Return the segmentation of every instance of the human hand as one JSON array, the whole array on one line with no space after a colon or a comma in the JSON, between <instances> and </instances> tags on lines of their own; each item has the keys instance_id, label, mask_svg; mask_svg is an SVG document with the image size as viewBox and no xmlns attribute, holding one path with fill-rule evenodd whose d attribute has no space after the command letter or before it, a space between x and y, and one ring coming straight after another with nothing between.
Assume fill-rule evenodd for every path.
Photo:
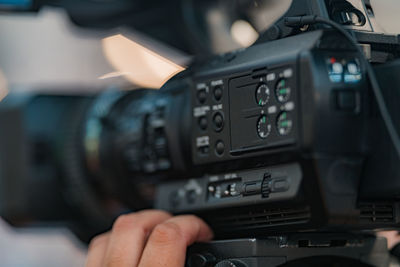
<instances>
[{"instance_id":1,"label":"human hand","mask_svg":"<svg viewBox=\"0 0 400 267\"><path fill-rule=\"evenodd\" d=\"M183 267L185 263L186 251L187 247L195 242L204 242L212 239L213 234L209 227L200 219L192 215L172 216L166 212L155 210L147 210L121 216L116 220L111 231L100 235L94 238L90 244L86 263L86 267L149 267L160 266Z\"/></svg>"},{"instance_id":2,"label":"human hand","mask_svg":"<svg viewBox=\"0 0 400 267\"><path fill-rule=\"evenodd\" d=\"M377 233L378 236L385 237L387 240L388 249L390 250L398 244L400 243L400 238L399 231L382 231Z\"/></svg>"}]
</instances>

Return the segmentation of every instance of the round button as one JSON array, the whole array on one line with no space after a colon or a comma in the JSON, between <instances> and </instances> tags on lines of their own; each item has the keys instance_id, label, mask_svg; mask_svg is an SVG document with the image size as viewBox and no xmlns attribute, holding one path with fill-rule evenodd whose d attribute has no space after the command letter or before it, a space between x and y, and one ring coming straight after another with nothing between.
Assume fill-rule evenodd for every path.
<instances>
[{"instance_id":1,"label":"round button","mask_svg":"<svg viewBox=\"0 0 400 267\"><path fill-rule=\"evenodd\" d=\"M217 154L218 155L222 155L224 152L225 147L223 142L221 141L217 141L215 148L215 150Z\"/></svg>"},{"instance_id":2,"label":"round button","mask_svg":"<svg viewBox=\"0 0 400 267\"><path fill-rule=\"evenodd\" d=\"M207 98L207 94L206 89L202 89L198 91L197 94L198 101L202 104L205 103L205 102Z\"/></svg>"},{"instance_id":3,"label":"round button","mask_svg":"<svg viewBox=\"0 0 400 267\"><path fill-rule=\"evenodd\" d=\"M221 131L223 127L224 123L224 119L222 114L218 112L214 115L213 120L216 132L217 131Z\"/></svg>"},{"instance_id":4,"label":"round button","mask_svg":"<svg viewBox=\"0 0 400 267\"><path fill-rule=\"evenodd\" d=\"M203 116L199 118L199 126L202 130L206 130L208 125L207 118Z\"/></svg>"},{"instance_id":5,"label":"round button","mask_svg":"<svg viewBox=\"0 0 400 267\"><path fill-rule=\"evenodd\" d=\"M222 88L220 86L216 86L214 89L214 97L216 101L220 101L222 97L223 93Z\"/></svg>"}]
</instances>

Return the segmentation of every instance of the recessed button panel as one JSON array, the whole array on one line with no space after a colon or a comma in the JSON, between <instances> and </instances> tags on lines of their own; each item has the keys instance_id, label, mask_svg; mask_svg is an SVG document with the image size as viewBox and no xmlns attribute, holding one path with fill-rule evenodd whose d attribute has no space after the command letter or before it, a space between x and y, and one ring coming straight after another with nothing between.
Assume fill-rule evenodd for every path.
<instances>
[{"instance_id":1,"label":"recessed button panel","mask_svg":"<svg viewBox=\"0 0 400 267\"><path fill-rule=\"evenodd\" d=\"M230 108L230 121L236 123L231 123L231 154L242 153L263 148L293 144L296 140L297 128L296 120L297 114L297 110L296 99L297 95L296 88L296 75L295 68L291 66L287 66L268 70L266 75L261 76L256 79L250 75L238 77L230 80L229 86ZM257 93L254 102L254 90Z\"/></svg>"},{"instance_id":2,"label":"recessed button panel","mask_svg":"<svg viewBox=\"0 0 400 267\"><path fill-rule=\"evenodd\" d=\"M360 82L362 79L362 72L360 66L359 60L355 58L353 59L333 57L326 58L326 64L328 67L328 72L330 81L334 83L340 83L351 84Z\"/></svg>"},{"instance_id":3,"label":"recessed button panel","mask_svg":"<svg viewBox=\"0 0 400 267\"><path fill-rule=\"evenodd\" d=\"M197 123L192 127L193 153L194 161L198 163L205 162L216 161L221 160L228 155L227 150L227 144L229 144L229 129L226 124L228 111L227 106L228 106L227 102L228 100L226 90L226 81L223 79L214 79L216 80L203 81L196 83L193 88L194 92L192 100L193 108L193 121ZM204 92L207 97L204 97Z\"/></svg>"},{"instance_id":4,"label":"recessed button panel","mask_svg":"<svg viewBox=\"0 0 400 267\"><path fill-rule=\"evenodd\" d=\"M193 151L193 161L197 164L216 162L233 159L240 153L256 151L263 154L270 147L285 146L295 144L297 133L297 95L296 86L297 74L294 65L288 64L274 68L270 67L264 67L241 74L231 75L217 79L201 80L194 83L192 103L193 121L196 123L192 129ZM354 71L354 67L349 68Z\"/></svg>"}]
</instances>

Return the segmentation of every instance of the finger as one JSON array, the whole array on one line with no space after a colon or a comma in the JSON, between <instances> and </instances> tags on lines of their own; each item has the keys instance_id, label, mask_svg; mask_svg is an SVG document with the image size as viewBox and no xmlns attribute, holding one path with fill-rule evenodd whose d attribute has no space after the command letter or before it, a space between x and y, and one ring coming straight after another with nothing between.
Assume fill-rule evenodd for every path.
<instances>
[{"instance_id":1,"label":"finger","mask_svg":"<svg viewBox=\"0 0 400 267\"><path fill-rule=\"evenodd\" d=\"M180 216L174 217L156 226L150 236L142 255L139 266L141 267L164 266L173 266L175 267L184 266L187 246L188 246L197 241L202 242L208 241L212 239L213 233L203 220L191 215L186 215L184 216Z\"/></svg>"},{"instance_id":2,"label":"finger","mask_svg":"<svg viewBox=\"0 0 400 267\"><path fill-rule=\"evenodd\" d=\"M106 250L109 238L109 233L105 233L93 238L89 246L88 253L85 266L88 267L98 267L102 266L103 258L104 258L104 254Z\"/></svg>"},{"instance_id":3,"label":"finger","mask_svg":"<svg viewBox=\"0 0 400 267\"><path fill-rule=\"evenodd\" d=\"M172 216L164 211L149 210L120 216L116 221L113 226L104 259L104 266L109 267L130 267L137 266L145 244L150 233L155 226L163 222Z\"/></svg>"},{"instance_id":4,"label":"finger","mask_svg":"<svg viewBox=\"0 0 400 267\"><path fill-rule=\"evenodd\" d=\"M385 237L387 240L387 245L389 250L393 248L394 246L400 242L400 236L398 231L382 231L377 233L378 236Z\"/></svg>"}]
</instances>

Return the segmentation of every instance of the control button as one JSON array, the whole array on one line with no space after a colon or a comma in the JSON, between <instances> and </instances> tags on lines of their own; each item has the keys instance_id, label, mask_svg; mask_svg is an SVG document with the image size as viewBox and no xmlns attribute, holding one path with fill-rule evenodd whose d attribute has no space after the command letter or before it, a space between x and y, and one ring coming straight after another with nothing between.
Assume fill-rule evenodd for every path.
<instances>
[{"instance_id":1,"label":"control button","mask_svg":"<svg viewBox=\"0 0 400 267\"><path fill-rule=\"evenodd\" d=\"M199 123L199 127L203 130L206 130L208 125L208 122L206 117L205 116L201 116L203 117L200 117L198 123Z\"/></svg>"},{"instance_id":2,"label":"control button","mask_svg":"<svg viewBox=\"0 0 400 267\"><path fill-rule=\"evenodd\" d=\"M170 205L174 208L178 207L181 203L182 199L182 195L180 191L175 191L171 193L169 199Z\"/></svg>"},{"instance_id":3,"label":"control button","mask_svg":"<svg viewBox=\"0 0 400 267\"><path fill-rule=\"evenodd\" d=\"M143 163L143 168L144 172L148 173L152 173L157 171L157 166L154 162L150 161L148 161Z\"/></svg>"},{"instance_id":4,"label":"control button","mask_svg":"<svg viewBox=\"0 0 400 267\"><path fill-rule=\"evenodd\" d=\"M171 166L171 162L167 159L162 158L158 160L158 165L157 163L158 170L168 170Z\"/></svg>"},{"instance_id":5,"label":"control button","mask_svg":"<svg viewBox=\"0 0 400 267\"><path fill-rule=\"evenodd\" d=\"M197 95L198 100L201 104L205 103L205 102L207 98L207 92L205 88L203 89L198 90Z\"/></svg>"},{"instance_id":6,"label":"control button","mask_svg":"<svg viewBox=\"0 0 400 267\"><path fill-rule=\"evenodd\" d=\"M228 189L230 197L231 196L236 196L240 194L240 193L237 188L238 187L237 183L233 183L229 185L228 185L227 189Z\"/></svg>"},{"instance_id":7,"label":"control button","mask_svg":"<svg viewBox=\"0 0 400 267\"><path fill-rule=\"evenodd\" d=\"M195 203L196 199L197 199L197 195L196 191L192 189L192 190L187 191L186 194L186 199L189 204L191 204Z\"/></svg>"},{"instance_id":8,"label":"control button","mask_svg":"<svg viewBox=\"0 0 400 267\"><path fill-rule=\"evenodd\" d=\"M208 191L211 193L214 193L215 191L215 187L213 185L209 185L208 187Z\"/></svg>"},{"instance_id":9,"label":"control button","mask_svg":"<svg viewBox=\"0 0 400 267\"><path fill-rule=\"evenodd\" d=\"M292 120L289 112L283 111L285 112L280 113L280 115L278 116L276 124L277 124L277 129L279 134L283 136L288 135L291 131L293 126L293 122Z\"/></svg>"},{"instance_id":10,"label":"control button","mask_svg":"<svg viewBox=\"0 0 400 267\"><path fill-rule=\"evenodd\" d=\"M328 59L329 73L329 80L330 78L331 82L338 83L342 82L344 69L342 63L338 62L336 58L332 57Z\"/></svg>"},{"instance_id":11,"label":"control button","mask_svg":"<svg viewBox=\"0 0 400 267\"><path fill-rule=\"evenodd\" d=\"M248 265L242 262L243 261L235 260L224 260L219 262L213 267L247 267Z\"/></svg>"},{"instance_id":12,"label":"control button","mask_svg":"<svg viewBox=\"0 0 400 267\"><path fill-rule=\"evenodd\" d=\"M260 138L264 139L268 137L271 131L272 126L267 117L267 116L264 115L260 117L257 124L257 132Z\"/></svg>"},{"instance_id":13,"label":"control button","mask_svg":"<svg viewBox=\"0 0 400 267\"><path fill-rule=\"evenodd\" d=\"M357 101L356 92L351 90L346 90L344 91L339 91L338 90L336 99L337 103L337 106L338 110L347 111L355 111L357 108Z\"/></svg>"},{"instance_id":14,"label":"control button","mask_svg":"<svg viewBox=\"0 0 400 267\"><path fill-rule=\"evenodd\" d=\"M355 62L351 62L347 64L347 71L351 74L359 74L360 70L359 72L359 68L358 66Z\"/></svg>"},{"instance_id":15,"label":"control button","mask_svg":"<svg viewBox=\"0 0 400 267\"><path fill-rule=\"evenodd\" d=\"M214 127L217 132L221 131L223 127L224 123L224 119L222 114L219 112L217 112L213 117Z\"/></svg>"},{"instance_id":16,"label":"control button","mask_svg":"<svg viewBox=\"0 0 400 267\"><path fill-rule=\"evenodd\" d=\"M287 80L283 78L278 81L276 87L276 96L279 102L283 103L289 100L291 93L291 89L288 85L288 84Z\"/></svg>"},{"instance_id":17,"label":"control button","mask_svg":"<svg viewBox=\"0 0 400 267\"><path fill-rule=\"evenodd\" d=\"M220 86L216 86L214 89L214 97L216 101L220 101L222 97L223 93L222 88Z\"/></svg>"},{"instance_id":18,"label":"control button","mask_svg":"<svg viewBox=\"0 0 400 267\"><path fill-rule=\"evenodd\" d=\"M243 193L244 196L260 194L261 192L261 185L262 185L261 181L256 181L254 182L249 182L244 184L244 188Z\"/></svg>"},{"instance_id":19,"label":"control button","mask_svg":"<svg viewBox=\"0 0 400 267\"><path fill-rule=\"evenodd\" d=\"M258 105L260 106L264 106L268 103L270 96L270 91L269 87L266 84L262 84L258 86L256 90L256 100Z\"/></svg>"},{"instance_id":20,"label":"control button","mask_svg":"<svg viewBox=\"0 0 400 267\"><path fill-rule=\"evenodd\" d=\"M268 75L267 73L266 80L269 81L274 81L276 78L276 74L274 73L269 73Z\"/></svg>"},{"instance_id":21,"label":"control button","mask_svg":"<svg viewBox=\"0 0 400 267\"><path fill-rule=\"evenodd\" d=\"M222 196L222 189L220 185L218 185L214 188L216 189L212 192L214 197L217 198L221 198Z\"/></svg>"},{"instance_id":22,"label":"control button","mask_svg":"<svg viewBox=\"0 0 400 267\"><path fill-rule=\"evenodd\" d=\"M288 190L289 188L289 183L287 179L285 178L281 179L277 179L273 181L272 186L272 192L283 192Z\"/></svg>"},{"instance_id":23,"label":"control button","mask_svg":"<svg viewBox=\"0 0 400 267\"><path fill-rule=\"evenodd\" d=\"M212 254L208 253L203 254L197 253L190 255L187 262L188 263L188 267L207 267L211 266L215 263L216 259Z\"/></svg>"},{"instance_id":24,"label":"control button","mask_svg":"<svg viewBox=\"0 0 400 267\"><path fill-rule=\"evenodd\" d=\"M332 64L332 72L338 74L342 74L343 72L343 65L341 64L342 63L336 62Z\"/></svg>"},{"instance_id":25,"label":"control button","mask_svg":"<svg viewBox=\"0 0 400 267\"><path fill-rule=\"evenodd\" d=\"M154 142L154 148L157 156L160 157L166 157L168 156L167 141L165 137L165 136L160 135L162 136L157 137Z\"/></svg>"},{"instance_id":26,"label":"control button","mask_svg":"<svg viewBox=\"0 0 400 267\"><path fill-rule=\"evenodd\" d=\"M284 105L284 109L287 111L291 111L294 110L295 106L294 102L288 102Z\"/></svg>"},{"instance_id":27,"label":"control button","mask_svg":"<svg viewBox=\"0 0 400 267\"><path fill-rule=\"evenodd\" d=\"M293 75L293 69L290 68L283 71L283 77L287 78L291 78Z\"/></svg>"},{"instance_id":28,"label":"control button","mask_svg":"<svg viewBox=\"0 0 400 267\"><path fill-rule=\"evenodd\" d=\"M360 69L359 64L356 63L358 62L353 61L349 61L351 62L348 62L344 78L345 83L355 83L359 82L362 78L361 70Z\"/></svg>"},{"instance_id":29,"label":"control button","mask_svg":"<svg viewBox=\"0 0 400 267\"><path fill-rule=\"evenodd\" d=\"M203 147L199 147L198 149L201 155L205 155L209 154L209 146L201 146Z\"/></svg>"},{"instance_id":30,"label":"control button","mask_svg":"<svg viewBox=\"0 0 400 267\"><path fill-rule=\"evenodd\" d=\"M221 141L217 141L215 148L215 150L218 156L219 154L219 156L223 155L225 147L223 142Z\"/></svg>"},{"instance_id":31,"label":"control button","mask_svg":"<svg viewBox=\"0 0 400 267\"><path fill-rule=\"evenodd\" d=\"M271 193L271 189L272 185L271 186L272 181L271 174L267 173L265 173L264 176L261 187L261 194L263 198L268 198L270 193Z\"/></svg>"}]
</instances>

